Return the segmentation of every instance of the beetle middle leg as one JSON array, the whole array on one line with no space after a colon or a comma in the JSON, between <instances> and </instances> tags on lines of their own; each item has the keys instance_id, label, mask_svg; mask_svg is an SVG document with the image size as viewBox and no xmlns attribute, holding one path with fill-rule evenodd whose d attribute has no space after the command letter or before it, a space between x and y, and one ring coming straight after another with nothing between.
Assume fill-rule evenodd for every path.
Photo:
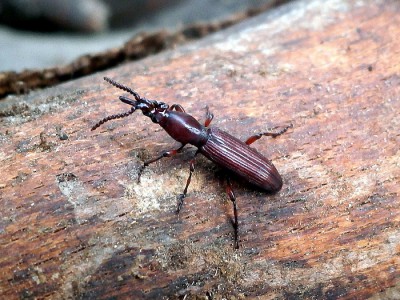
<instances>
[{"instance_id":1,"label":"beetle middle leg","mask_svg":"<svg viewBox=\"0 0 400 300\"><path fill-rule=\"evenodd\" d=\"M239 249L238 227L238 217L237 208L236 199L229 177L227 177L227 183L226 192L228 195L233 205L234 219L234 220L232 223L232 224L234 228L234 240L235 246L234 244L235 249Z\"/></svg>"},{"instance_id":2,"label":"beetle middle leg","mask_svg":"<svg viewBox=\"0 0 400 300\"><path fill-rule=\"evenodd\" d=\"M144 170L148 165L157 161L165 157L170 157L175 155L181 151L184 147L186 145L180 145L182 146L177 149L172 150L163 152L162 154L155 158L150 160L145 161L144 163L139 170L138 175L138 183L140 180L141 174L142 174Z\"/></svg>"},{"instance_id":3,"label":"beetle middle leg","mask_svg":"<svg viewBox=\"0 0 400 300\"><path fill-rule=\"evenodd\" d=\"M204 123L204 126L207 127L209 126L214 117L213 112L212 114L209 110L208 104L206 107L206 119Z\"/></svg>"},{"instance_id":4,"label":"beetle middle leg","mask_svg":"<svg viewBox=\"0 0 400 300\"><path fill-rule=\"evenodd\" d=\"M186 185L184 189L183 193L178 196L178 201L179 199L178 206L176 212L178 215L183 205L184 199L186 197L189 185L190 185L192 175L195 169L195 166L194 166L196 155L200 152L198 151L197 150L194 156L190 162L190 171L189 176L187 180Z\"/></svg>"},{"instance_id":5,"label":"beetle middle leg","mask_svg":"<svg viewBox=\"0 0 400 300\"><path fill-rule=\"evenodd\" d=\"M274 138L285 133L288 129L293 127L293 124L289 124L278 131L268 131L257 134L249 137L245 142L248 145L252 144L263 136L270 136ZM279 127L274 127L277 128Z\"/></svg>"}]
</instances>

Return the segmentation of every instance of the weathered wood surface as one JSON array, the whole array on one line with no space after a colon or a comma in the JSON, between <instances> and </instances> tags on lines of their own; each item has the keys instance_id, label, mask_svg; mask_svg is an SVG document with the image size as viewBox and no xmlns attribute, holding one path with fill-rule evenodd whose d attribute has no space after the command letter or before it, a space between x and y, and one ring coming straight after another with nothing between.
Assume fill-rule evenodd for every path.
<instances>
[{"instance_id":1,"label":"weathered wood surface","mask_svg":"<svg viewBox=\"0 0 400 300\"><path fill-rule=\"evenodd\" d=\"M399 222L400 128L400 3L389 1L301 1L255 18L200 42L47 90L20 97L10 97L1 103L0 195L1 199L0 256L0 292L3 298L160 298L242 299L260 296L264 299L330 299L395 298L400 296L399 270L400 238ZM182 213L176 217L176 195L182 192L188 173L188 163L194 151L189 149L176 157L163 160L145 170L140 185L135 180L142 161L176 145L162 130L140 114L108 123L92 133L89 127L106 115L128 110L116 97L122 93L101 80L104 74L133 87L144 96L181 104L198 118L203 120L205 104L216 114L213 124L243 139L269 127L293 122L294 128L277 139L264 138L254 144L259 151L272 159L284 178L284 188L275 195L264 194L240 182L234 185L238 200L240 225L241 250L233 251L232 209L213 164L202 158L197 159L196 170Z\"/></svg>"}]
</instances>

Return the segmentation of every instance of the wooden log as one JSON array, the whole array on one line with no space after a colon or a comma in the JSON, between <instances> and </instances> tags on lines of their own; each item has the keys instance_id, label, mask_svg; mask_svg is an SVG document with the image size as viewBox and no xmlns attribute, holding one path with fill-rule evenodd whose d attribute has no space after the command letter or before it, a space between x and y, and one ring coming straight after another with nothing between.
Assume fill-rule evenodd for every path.
<instances>
[{"instance_id":1,"label":"wooden log","mask_svg":"<svg viewBox=\"0 0 400 300\"><path fill-rule=\"evenodd\" d=\"M400 66L399 62L400 6L397 1L314 1L295 2L259 16L196 43L49 89L19 97L9 97L0 103L1 126L0 179L1 214L0 241L0 291L2 298L180 299L242 299L247 298L278 299L332 299L395 298L399 296L400 237L399 224ZM196 170L185 204L179 216L175 214L177 195L181 193L189 172L188 163L194 152L190 147L180 155L159 162L147 168L138 184L137 172L143 161L177 145L165 132L139 113L124 119L110 122L91 133L90 127L105 116L130 109L116 98L122 93L101 80L106 75L134 88L143 96L181 105L198 119L204 119L204 108L207 104L215 115L213 124L243 139L272 126L293 123L295 128L275 139L262 138L253 146L272 160L284 178L284 189L273 195L258 191L242 182L234 183L239 209L240 250L233 250L232 207L224 191L225 186L213 164L201 157L196 161Z\"/></svg>"}]
</instances>

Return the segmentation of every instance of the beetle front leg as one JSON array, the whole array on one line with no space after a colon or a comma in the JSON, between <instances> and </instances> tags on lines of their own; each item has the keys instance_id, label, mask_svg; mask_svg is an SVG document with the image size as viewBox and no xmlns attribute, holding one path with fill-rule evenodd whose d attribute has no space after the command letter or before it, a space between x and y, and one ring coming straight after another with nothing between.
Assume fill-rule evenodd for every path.
<instances>
[{"instance_id":1,"label":"beetle front leg","mask_svg":"<svg viewBox=\"0 0 400 300\"><path fill-rule=\"evenodd\" d=\"M268 131L257 134L250 137L244 142L248 145L249 145L253 143L259 139L263 136L270 136L274 138L285 133L288 129L293 127L293 124L289 124L281 129L281 130L275 132L273 131ZM274 129L277 128L279 127L275 127Z\"/></svg>"},{"instance_id":2,"label":"beetle front leg","mask_svg":"<svg viewBox=\"0 0 400 300\"><path fill-rule=\"evenodd\" d=\"M238 217L236 199L235 194L234 194L231 182L230 181L229 177L227 177L227 184L226 191L233 205L234 219L234 220L232 223L232 224L234 228L234 237L235 249L239 249L238 227Z\"/></svg>"},{"instance_id":3,"label":"beetle front leg","mask_svg":"<svg viewBox=\"0 0 400 300\"><path fill-rule=\"evenodd\" d=\"M142 174L144 170L148 165L157 161L165 157L170 157L175 155L181 151L185 145L183 145L177 149L163 152L161 155L155 158L144 162L144 163L139 170L138 175L138 183L140 180L141 174Z\"/></svg>"},{"instance_id":4,"label":"beetle front leg","mask_svg":"<svg viewBox=\"0 0 400 300\"><path fill-rule=\"evenodd\" d=\"M183 205L184 199L186 197L189 185L190 185L192 175L195 169L194 162L195 164L195 158L198 153L199 153L197 150L194 156L190 162L190 171L189 176L187 180L186 185L184 189L183 193L178 196L179 202L178 201L178 206L176 212L178 215Z\"/></svg>"},{"instance_id":5,"label":"beetle front leg","mask_svg":"<svg viewBox=\"0 0 400 300\"><path fill-rule=\"evenodd\" d=\"M173 110L181 112L185 112L184 108L179 104L174 104L170 106L169 110Z\"/></svg>"}]
</instances>

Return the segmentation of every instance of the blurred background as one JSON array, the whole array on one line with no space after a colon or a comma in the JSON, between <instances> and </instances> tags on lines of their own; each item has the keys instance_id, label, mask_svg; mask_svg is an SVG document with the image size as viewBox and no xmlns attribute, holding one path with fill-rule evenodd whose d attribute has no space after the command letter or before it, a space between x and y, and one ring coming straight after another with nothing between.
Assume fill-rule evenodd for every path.
<instances>
[{"instance_id":1,"label":"blurred background","mask_svg":"<svg viewBox=\"0 0 400 300\"><path fill-rule=\"evenodd\" d=\"M20 72L26 69L39 69L59 66L67 64L84 54L95 53L116 47L120 47L131 38L141 32L156 32L163 29L174 31L181 29L190 24L217 22L247 11L276 5L286 1L257 0L110 0L0 0L0 72L9 71Z\"/></svg>"}]
</instances>

